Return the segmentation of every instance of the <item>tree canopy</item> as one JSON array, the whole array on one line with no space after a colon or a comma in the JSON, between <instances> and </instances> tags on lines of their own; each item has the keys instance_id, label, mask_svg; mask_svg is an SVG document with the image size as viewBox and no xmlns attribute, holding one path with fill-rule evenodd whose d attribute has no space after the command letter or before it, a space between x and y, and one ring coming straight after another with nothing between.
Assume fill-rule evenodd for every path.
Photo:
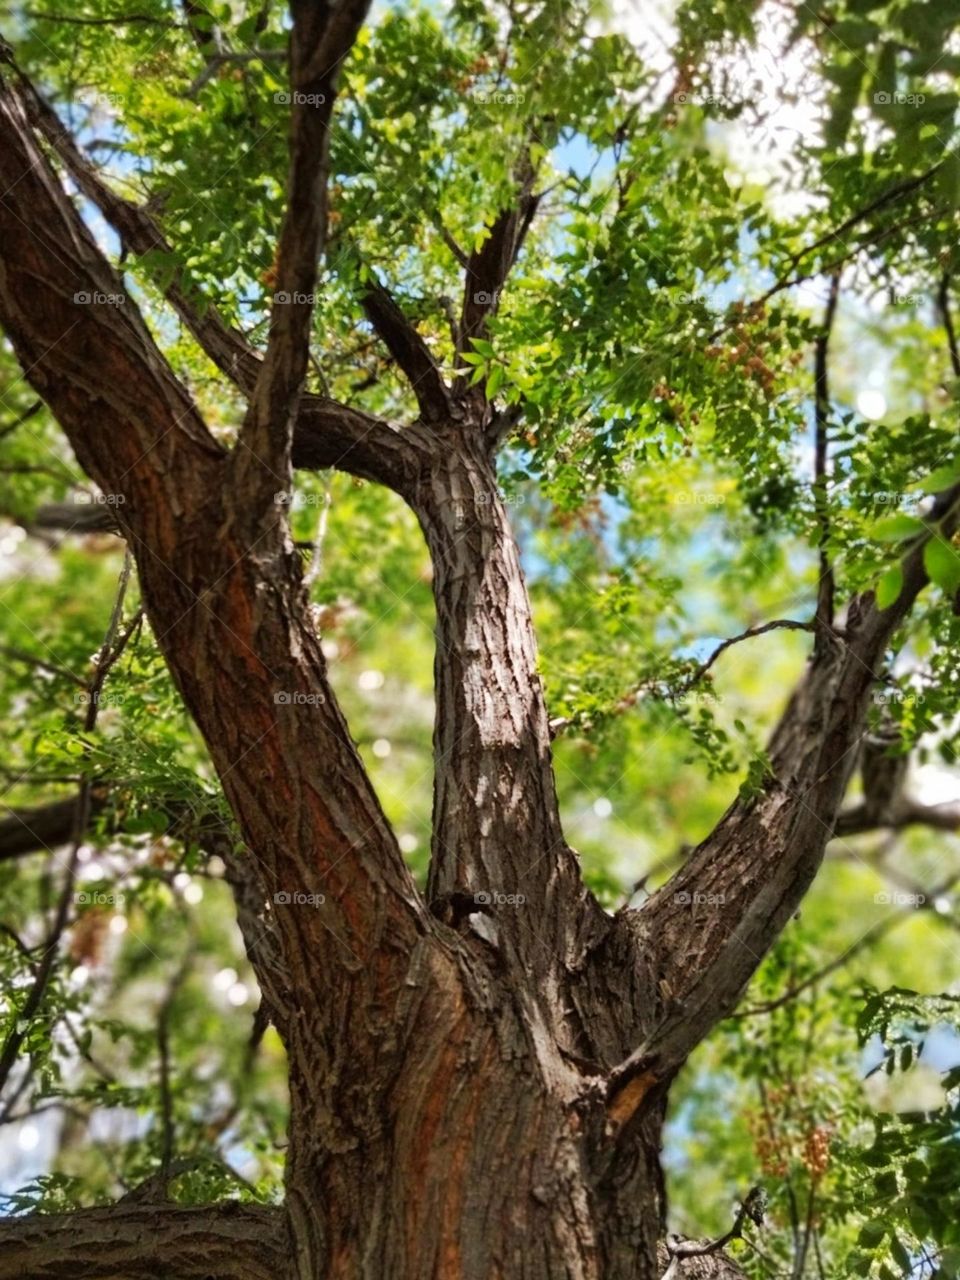
<instances>
[{"instance_id":1,"label":"tree canopy","mask_svg":"<svg viewBox=\"0 0 960 1280\"><path fill-rule=\"evenodd\" d=\"M751 1185L768 1192L767 1222L727 1249L749 1276L960 1276L960 1039L956 1036L960 798L960 490L958 276L960 5L953 0L843 0L830 6L690 0L675 7L545 0L376 6L342 56L337 87L292 88L286 7L248 0L49 0L3 6L0 77L21 105L48 165L122 281L122 292L72 291L77 324L107 335L111 313L136 310L217 444L258 475L257 501L285 512L331 685L416 885L455 888L449 866L431 865L435 612L429 526L386 476L399 444L447 419L470 388L483 400L500 489L453 500L506 505L530 591L563 827L588 887L609 915L641 905L685 866L738 800L746 812L774 774L772 734L813 653L844 644L864 608L892 623L877 639L866 718L840 753L851 781L817 878L732 1011L694 1051L672 1090L664 1150L672 1228L688 1237L723 1237ZM158 1180L175 1203L275 1205L283 1194L288 1100L287 1056L250 958L273 941L250 898L238 821L144 609L125 508L148 496L100 489L17 355L12 335L0 345L0 976L0 1187L6 1214L103 1206ZM311 397L292 435L292 483L281 465L284 423L257 368ZM289 228L299 208L326 242L317 282ZM716 915L708 869L680 890L703 922ZM314 107L316 132L289 151L292 110ZM270 355L302 327L305 374ZM255 761L263 729L255 718L234 753ZM73 278L49 243L52 289ZM308 167L328 147L322 197ZM175 505L177 477L156 488Z\"/></svg>"}]
</instances>

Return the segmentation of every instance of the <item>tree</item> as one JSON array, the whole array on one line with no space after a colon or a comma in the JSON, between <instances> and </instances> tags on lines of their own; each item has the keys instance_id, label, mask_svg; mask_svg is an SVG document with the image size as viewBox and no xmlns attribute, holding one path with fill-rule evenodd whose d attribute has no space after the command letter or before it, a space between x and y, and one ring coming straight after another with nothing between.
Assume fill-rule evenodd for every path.
<instances>
[{"instance_id":1,"label":"tree","mask_svg":"<svg viewBox=\"0 0 960 1280\"><path fill-rule=\"evenodd\" d=\"M3 1221L0 1275L174 1276L633 1277L703 1273L707 1259L664 1256L665 1198L659 1155L670 1088L690 1055L728 1016L805 897L834 834L955 820L903 796L900 778L842 809L867 730L884 761L911 743L902 703L883 739L875 695L891 685L892 658L923 628L944 722L950 717L960 491L953 402L887 430L837 411L828 358L843 293L916 279L914 293L936 293L945 356L960 373L949 309L956 223L955 92L935 90L951 5L884 6L881 25L855 4L828 20L798 11L788 38L813 52L826 111L822 145L792 154L822 198L795 220L729 181L710 125L744 116L728 88L755 31L753 5L687 6L677 16L675 59L661 75L625 39L593 31L589 6L462 6L369 19L365 2L292 3L290 24L270 9L156 2L135 13L33 14L0 69L0 319L17 362L98 491L85 527L118 531L134 564L144 619L125 606L129 566L83 697L78 793L12 816L3 855L18 861L40 845L70 848L51 928L14 991L0 1062L2 1084L32 1059L61 939L72 916L84 834L111 809L111 779L95 737L107 676L146 624L212 761L230 812L202 814L176 794L150 796L166 830L224 865L262 1004L286 1051L290 1106L282 1207L236 1200L182 1205L166 1197L178 1169L168 1122L153 1177L116 1204ZM757 539L804 540L818 560L802 616L765 618L736 638L748 643L769 630L805 633L809 658L763 750L750 744L740 787L711 831L639 903L611 912L589 886L560 824L552 741L618 720L642 695L678 699L707 688L715 659L648 662L611 696L621 671L548 707L505 484L535 480L560 513L583 513L599 492L638 500L637 476L693 454L740 484ZM435 620L432 836L425 881L407 864L333 690L310 593L316 571L298 541L294 474L332 469L396 495L415 516L429 552ZM917 483L933 496L919 513L872 523L878 493L862 476L896 494ZM812 404L813 477L801 487L785 466L804 408L799 385ZM692 734L719 772L742 766L702 707ZM177 976L159 1016L160 1114L169 1119L169 1017ZM198 198L213 158L225 157L220 197L237 217L224 241L222 208ZM79 75L95 115L72 130L48 99L76 97ZM819 277L830 281L821 315L806 315L795 286ZM765 283L731 304L722 290L755 268ZM40 510L33 527L78 523L62 506ZM87 38L79 72L58 51ZM111 107L105 140L94 129L103 105ZM278 134L289 119L286 180ZM757 134L772 109L753 101ZM563 146L583 150L564 173Z\"/></svg>"}]
</instances>

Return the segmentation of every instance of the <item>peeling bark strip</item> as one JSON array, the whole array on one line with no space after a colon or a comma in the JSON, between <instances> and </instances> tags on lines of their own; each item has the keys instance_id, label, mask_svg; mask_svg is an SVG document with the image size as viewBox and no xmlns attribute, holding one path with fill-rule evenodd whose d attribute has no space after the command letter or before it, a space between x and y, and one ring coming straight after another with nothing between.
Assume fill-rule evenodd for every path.
<instances>
[{"instance_id":1,"label":"peeling bark strip","mask_svg":"<svg viewBox=\"0 0 960 1280\"><path fill-rule=\"evenodd\" d=\"M925 584L922 540L907 549L900 599L882 612L868 595L852 602L842 637L821 620L810 664L770 743L771 776L755 797L738 800L675 877L641 908L608 918L586 889L560 826L529 600L496 475L493 447L503 428L479 388L447 388L389 296L376 295L372 315L407 377L420 383L421 421L400 428L303 390L312 311L309 301L276 304L265 355L171 282L166 295L212 360L250 400L239 448L229 456L216 443L128 297L121 305L77 301L128 294L51 170L36 131L136 253L167 244L148 214L113 195L31 86L0 81L0 317L27 377L55 414L87 475L106 493L124 494L114 519L136 558L145 605L171 672L208 746L251 858L227 860L249 956L288 1052L291 1111L284 1209L233 1205L191 1209L124 1200L112 1208L0 1221L0 1277L224 1277L228 1280L655 1280L664 1206L659 1150L669 1084L692 1049L727 1014L815 876L839 811L873 681L892 634ZM416 512L432 556L437 617L434 830L427 905L408 872L331 690L278 491L288 486L291 466L336 467L392 487ZM363 0L318 5L294 4L291 147L289 205L280 248L279 291L311 293L323 238L327 150L337 70L366 11ZM520 163L514 207L496 211L485 243L464 261L463 341L482 332L538 207L531 166ZM960 487L940 497L933 517L948 538L956 527ZM30 843L10 822L0 824L0 856L22 857ZM35 813L41 842L59 830L60 808Z\"/></svg>"}]
</instances>

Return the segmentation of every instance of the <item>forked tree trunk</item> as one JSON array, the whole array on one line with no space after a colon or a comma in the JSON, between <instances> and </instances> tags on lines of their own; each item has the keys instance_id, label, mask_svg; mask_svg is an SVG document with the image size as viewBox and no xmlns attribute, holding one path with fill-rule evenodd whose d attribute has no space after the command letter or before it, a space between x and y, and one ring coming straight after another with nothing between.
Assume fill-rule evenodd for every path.
<instances>
[{"instance_id":1,"label":"forked tree trunk","mask_svg":"<svg viewBox=\"0 0 960 1280\"><path fill-rule=\"evenodd\" d=\"M282 306L262 367L243 339L209 314L201 322L181 292L169 293L206 351L252 398L238 448L226 455L154 343L132 299L121 307L79 307L73 297L125 292L36 143L32 95L15 92L0 74L0 318L28 379L51 407L87 474L117 501L117 522L135 555L148 616L171 671L206 742L250 854L230 861L249 958L288 1055L291 1105L284 1208L143 1211L121 1201L109 1226L102 1211L0 1224L0 1278L202 1276L207 1241L213 1275L255 1280L654 1280L665 1206L658 1153L668 1089L689 1054L729 1012L812 881L837 818L869 695L891 636L926 582L921 539L906 551L899 600L880 611L869 592L851 602L842 634L821 618L809 668L769 745L769 771L641 909L607 915L590 895L561 833L530 611L516 547L496 484L490 407L465 387L446 388L433 368L423 418L401 430L300 390L310 316ZM278 490L290 484L289 418L296 465L337 467L391 486L416 511L432 555L437 616L434 844L426 895L412 881L331 689ZM316 263L316 118L298 130L291 216L312 230L282 261L308 294ZM342 4L329 9L329 39L349 49L364 4ZM106 193L100 203L125 236L147 216ZM490 236L501 271L517 252L509 217ZM414 371L431 358L416 333L390 348ZM960 485L938 500L940 531L949 538L957 526ZM314 7L299 0L300 21L310 28ZM395 338L396 315L377 311ZM321 46L316 66L338 64Z\"/></svg>"},{"instance_id":2,"label":"forked tree trunk","mask_svg":"<svg viewBox=\"0 0 960 1280\"><path fill-rule=\"evenodd\" d=\"M396 1006L387 1014L372 1062L353 1055L350 1026L343 1026L342 1073L335 1102L328 1102L331 1076L323 1071L294 1073L288 1194L304 1280L394 1277L398 1280L650 1280L663 1209L658 1160L662 1111L655 1103L636 1148L624 1163L618 1122L608 1115L604 1069L583 1016L586 955L609 932L609 921L582 887L575 857L564 842L556 803L547 721L529 604L509 519L477 423L451 425L409 495L431 550L437 618L434 840L428 899L436 928L411 957ZM337 1145L329 1145L332 1119L317 1108L335 1108ZM597 1003L596 1026L607 1025L611 1011ZM628 1198L617 1192L617 1179L630 1187Z\"/></svg>"}]
</instances>

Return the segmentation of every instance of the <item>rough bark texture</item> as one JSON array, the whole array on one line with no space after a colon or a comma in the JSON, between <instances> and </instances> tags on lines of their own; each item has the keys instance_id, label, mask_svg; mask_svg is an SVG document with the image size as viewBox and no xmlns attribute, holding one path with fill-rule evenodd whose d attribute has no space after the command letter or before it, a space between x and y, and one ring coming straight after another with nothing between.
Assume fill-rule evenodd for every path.
<instances>
[{"instance_id":1,"label":"rough bark texture","mask_svg":"<svg viewBox=\"0 0 960 1280\"><path fill-rule=\"evenodd\" d=\"M835 825L876 669L891 633L925 582L920 547L908 559L900 601L883 613L868 598L852 603L843 637L825 628L770 745L771 775L753 798L737 801L679 873L641 908L607 917L585 888L561 830L529 603L491 452L493 414L476 391L445 389L434 369L422 402L430 417L401 429L302 391L310 312L277 314L263 360L209 314L202 322L174 280L169 295L204 349L252 401L237 450L225 454L158 350L133 303L77 305L75 295L128 293L86 229L39 147L38 129L136 249L157 243L139 210L109 199L29 93L0 79L0 318L29 380L54 412L87 475L106 493L122 494L115 520L135 555L148 616L184 700L206 741L250 854L230 870L252 962L289 1056L291 1112L284 1210L130 1206L0 1224L0 1276L291 1276L301 1280L654 1280L665 1211L658 1151L669 1085L690 1052L735 1005L748 979L811 883ZM289 487L291 466L336 466L392 486L416 511L432 555L437 618L434 840L428 892L417 891L361 762L330 685L278 491ZM328 111L322 119L300 113L293 121L291 197L280 276L292 290L312 288L321 231ZM509 270L536 205L526 174L515 207L494 219L490 247L468 263L463 332L477 332ZM349 47L361 10L296 7L295 84L333 95L329 48ZM412 369L423 352L382 298L378 318ZM25 852L16 831L4 831L15 857Z\"/></svg>"},{"instance_id":2,"label":"rough bark texture","mask_svg":"<svg viewBox=\"0 0 960 1280\"><path fill-rule=\"evenodd\" d=\"M57 1280L68 1276L78 1280L155 1280L160 1275L193 1280L293 1280L283 1212L258 1206L228 1204L213 1208L190 1208L122 1201L113 1206L55 1215L35 1215L3 1223L0 1253L0 1280Z\"/></svg>"}]
</instances>

